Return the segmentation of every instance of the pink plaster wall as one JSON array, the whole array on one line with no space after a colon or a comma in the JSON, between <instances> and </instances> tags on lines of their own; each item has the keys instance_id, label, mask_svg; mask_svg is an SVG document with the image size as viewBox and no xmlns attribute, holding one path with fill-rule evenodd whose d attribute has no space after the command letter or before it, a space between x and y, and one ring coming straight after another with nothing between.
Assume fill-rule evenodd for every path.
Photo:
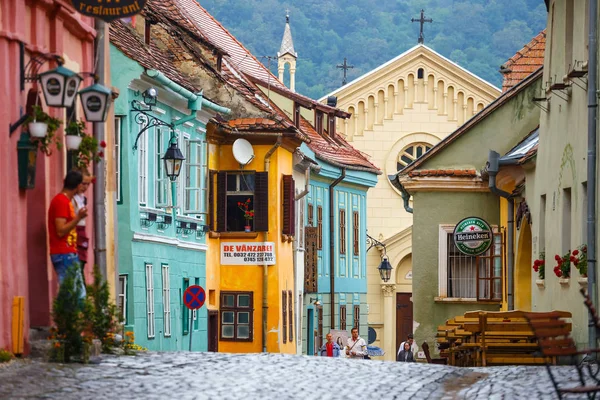
<instances>
[{"instance_id":1,"label":"pink plaster wall","mask_svg":"<svg viewBox=\"0 0 600 400\"><path fill-rule=\"evenodd\" d=\"M11 325L13 296L22 296L26 297L25 336L25 348L28 353L29 327L34 326L50 326L51 301L57 291L56 276L48 256L46 216L49 201L62 187L62 182L65 172L65 151L54 151L50 157L38 152L36 187L32 190L26 191L18 189L17 156L16 146L22 129L17 130L9 138L9 123L14 123L25 109L27 92L34 84L28 83L22 93L19 86L19 42L24 42L27 48L26 63L31 51L48 52L59 54L81 67L79 71L92 71L93 41L95 35L93 20L75 13L68 0L1 0L0 5L0 68L0 147L2 151L0 158L0 348L12 349ZM88 266L93 265L93 208L88 219L88 236L92 237L91 256ZM44 107L48 113L64 120L64 110ZM39 72L56 67L47 62ZM92 189L88 193L90 208L92 208ZM91 84L88 78L81 87ZM77 114L83 118L83 112Z\"/></svg>"}]
</instances>

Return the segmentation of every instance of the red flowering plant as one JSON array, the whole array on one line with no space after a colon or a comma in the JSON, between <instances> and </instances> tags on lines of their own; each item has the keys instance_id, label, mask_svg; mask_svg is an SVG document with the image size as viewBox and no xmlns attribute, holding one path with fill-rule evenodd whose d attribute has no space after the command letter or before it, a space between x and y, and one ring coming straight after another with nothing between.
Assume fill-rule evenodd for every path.
<instances>
[{"instance_id":1,"label":"red flowering plant","mask_svg":"<svg viewBox=\"0 0 600 400\"><path fill-rule=\"evenodd\" d=\"M244 214L244 217L248 223L254 216L254 210L250 208L251 199L249 198L244 202L239 202L237 203L240 210L242 210Z\"/></svg>"},{"instance_id":2,"label":"red flowering plant","mask_svg":"<svg viewBox=\"0 0 600 400\"><path fill-rule=\"evenodd\" d=\"M545 253L540 251L539 258L535 260L533 266L533 270L538 273L538 278L542 280L545 279Z\"/></svg>"},{"instance_id":3,"label":"red flowering plant","mask_svg":"<svg viewBox=\"0 0 600 400\"><path fill-rule=\"evenodd\" d=\"M571 253L570 260L577 269L582 277L587 277L587 245L582 245Z\"/></svg>"},{"instance_id":4,"label":"red flowering plant","mask_svg":"<svg viewBox=\"0 0 600 400\"><path fill-rule=\"evenodd\" d=\"M571 260L571 252L569 249L562 257L559 255L555 255L555 259L557 264L554 268L554 272L558 278L570 278Z\"/></svg>"}]
</instances>

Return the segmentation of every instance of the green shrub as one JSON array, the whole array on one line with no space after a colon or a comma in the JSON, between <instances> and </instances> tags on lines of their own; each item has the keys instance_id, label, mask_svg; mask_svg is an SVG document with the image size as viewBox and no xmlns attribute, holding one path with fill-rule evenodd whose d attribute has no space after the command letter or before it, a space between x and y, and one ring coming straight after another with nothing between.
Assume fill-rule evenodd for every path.
<instances>
[{"instance_id":1,"label":"green shrub","mask_svg":"<svg viewBox=\"0 0 600 400\"><path fill-rule=\"evenodd\" d=\"M0 363L4 363L10 361L13 357L12 353L6 350L4 350L0 349Z\"/></svg>"},{"instance_id":2,"label":"green shrub","mask_svg":"<svg viewBox=\"0 0 600 400\"><path fill-rule=\"evenodd\" d=\"M114 335L120 328L120 322L118 310L115 304L110 301L110 293L108 285L102 276L99 268L96 264L94 267L94 279L93 284L87 287L88 299L91 307L89 311L88 318L91 324L91 330L95 337L101 340L102 344L102 351L106 353L110 352L115 345L114 339Z\"/></svg>"}]
</instances>

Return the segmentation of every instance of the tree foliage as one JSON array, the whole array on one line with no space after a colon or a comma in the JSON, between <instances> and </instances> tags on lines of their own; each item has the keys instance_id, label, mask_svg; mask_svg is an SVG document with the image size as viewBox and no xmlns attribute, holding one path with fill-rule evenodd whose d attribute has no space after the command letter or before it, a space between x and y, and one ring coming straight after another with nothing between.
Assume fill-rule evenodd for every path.
<instances>
[{"instance_id":1,"label":"tree foliage","mask_svg":"<svg viewBox=\"0 0 600 400\"><path fill-rule=\"evenodd\" d=\"M537 0L356 0L352 1L332 0L304 0L300 1L280 0L199 0L201 4L249 49L260 61L262 56L275 56L280 46L285 20L285 10L289 9L294 46L299 55L296 77L296 91L314 98L318 98L341 85L342 71L335 68L346 56L354 68L348 71L348 80L355 78L397 56L417 43L419 24L410 22L412 17L418 18L422 7L427 18L433 18L433 23L425 25L425 44L486 80L500 87L502 77L498 72L499 66L512 56L545 27L547 14L543 0ZM276 74L276 63L271 63L271 68Z\"/></svg>"}]
</instances>

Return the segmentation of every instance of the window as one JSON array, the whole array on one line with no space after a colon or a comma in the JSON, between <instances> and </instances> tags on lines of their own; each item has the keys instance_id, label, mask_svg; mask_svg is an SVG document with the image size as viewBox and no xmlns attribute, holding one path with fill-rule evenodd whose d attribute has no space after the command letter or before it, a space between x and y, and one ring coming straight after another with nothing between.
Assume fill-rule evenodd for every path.
<instances>
[{"instance_id":1,"label":"window","mask_svg":"<svg viewBox=\"0 0 600 400\"><path fill-rule=\"evenodd\" d=\"M169 145L170 133L167 129L155 128L155 142L156 146L155 151L155 169L156 173L155 180L155 207L167 207L170 203L169 198L170 190L169 179L166 174L164 163L162 159Z\"/></svg>"},{"instance_id":2,"label":"window","mask_svg":"<svg viewBox=\"0 0 600 400\"><path fill-rule=\"evenodd\" d=\"M323 134L323 118L324 120L323 112L316 110L315 111L315 129L319 134Z\"/></svg>"},{"instance_id":3,"label":"window","mask_svg":"<svg viewBox=\"0 0 600 400\"><path fill-rule=\"evenodd\" d=\"M309 203L307 208L308 208L307 212L308 212L307 222L310 227L314 226L314 205Z\"/></svg>"},{"instance_id":4,"label":"window","mask_svg":"<svg viewBox=\"0 0 600 400\"><path fill-rule=\"evenodd\" d=\"M346 330L347 328L347 320L346 316L347 310L347 306L345 305L341 305L340 308L340 329L342 330Z\"/></svg>"},{"instance_id":5,"label":"window","mask_svg":"<svg viewBox=\"0 0 600 400\"><path fill-rule=\"evenodd\" d=\"M318 265L317 242L318 235L316 227L307 226L305 229L305 255L304 259L305 263L305 272L304 293L313 293L317 292L318 276Z\"/></svg>"},{"instance_id":6,"label":"window","mask_svg":"<svg viewBox=\"0 0 600 400\"><path fill-rule=\"evenodd\" d=\"M163 294L162 298L163 304L164 331L164 337L171 337L171 322L170 299L170 288L169 269L169 265L162 265L162 288Z\"/></svg>"},{"instance_id":7,"label":"window","mask_svg":"<svg viewBox=\"0 0 600 400\"><path fill-rule=\"evenodd\" d=\"M221 232L244 232L247 225L251 231L264 232L268 231L268 172L223 172L216 172L216 231ZM253 213L249 219L244 218L245 213L240 207L240 203L248 203L248 211Z\"/></svg>"},{"instance_id":8,"label":"window","mask_svg":"<svg viewBox=\"0 0 600 400\"><path fill-rule=\"evenodd\" d=\"M353 308L353 313L354 321L353 328L360 330L360 305L354 305Z\"/></svg>"},{"instance_id":9,"label":"window","mask_svg":"<svg viewBox=\"0 0 600 400\"><path fill-rule=\"evenodd\" d=\"M185 335L189 333L190 325L190 317L189 310L183 303L183 296L181 293L180 297L182 300L181 307L182 305L182 325L183 335ZM190 285L190 283L188 278L184 278L183 281L183 293Z\"/></svg>"},{"instance_id":10,"label":"window","mask_svg":"<svg viewBox=\"0 0 600 400\"><path fill-rule=\"evenodd\" d=\"M153 264L145 264L146 274L146 283L147 317L147 334L148 338L155 338L155 324L154 301L153 274Z\"/></svg>"},{"instance_id":11,"label":"window","mask_svg":"<svg viewBox=\"0 0 600 400\"><path fill-rule=\"evenodd\" d=\"M424 77L424 70L423 68L419 68L417 72L417 75L418 79L423 79Z\"/></svg>"},{"instance_id":12,"label":"window","mask_svg":"<svg viewBox=\"0 0 600 400\"><path fill-rule=\"evenodd\" d=\"M122 202L121 183L121 154L122 116L115 117L114 125L115 124L114 146L115 170L116 196L116 202Z\"/></svg>"},{"instance_id":13,"label":"window","mask_svg":"<svg viewBox=\"0 0 600 400\"><path fill-rule=\"evenodd\" d=\"M316 339L317 343L317 349L321 348L323 344L323 309L320 305L317 309L317 335Z\"/></svg>"},{"instance_id":14,"label":"window","mask_svg":"<svg viewBox=\"0 0 600 400\"><path fill-rule=\"evenodd\" d=\"M123 324L127 324L127 275L119 275L118 296L117 300L118 304L117 304L119 311L119 315L121 319Z\"/></svg>"},{"instance_id":15,"label":"window","mask_svg":"<svg viewBox=\"0 0 600 400\"><path fill-rule=\"evenodd\" d=\"M582 212L583 220L581 225L582 229L581 235L582 239L582 243L587 243L587 215L588 199L587 186L587 182L583 182L585 183L582 183Z\"/></svg>"},{"instance_id":16,"label":"window","mask_svg":"<svg viewBox=\"0 0 600 400\"><path fill-rule=\"evenodd\" d=\"M463 254L455 246L453 234L454 225L441 225L440 229L439 244L439 296L445 298L455 298L484 301L502 301L503 256L505 243L503 230L494 229L494 242L488 251L484 254L476 257Z\"/></svg>"},{"instance_id":17,"label":"window","mask_svg":"<svg viewBox=\"0 0 600 400\"><path fill-rule=\"evenodd\" d=\"M317 249L320 250L322 249L322 235L323 223L322 225L323 219L323 210L322 206L317 206Z\"/></svg>"},{"instance_id":18,"label":"window","mask_svg":"<svg viewBox=\"0 0 600 400\"><path fill-rule=\"evenodd\" d=\"M563 190L562 209L562 225L561 229L562 233L562 253L564 254L571 251L571 212L572 208L571 203L571 188L567 188Z\"/></svg>"},{"instance_id":19,"label":"window","mask_svg":"<svg viewBox=\"0 0 600 400\"><path fill-rule=\"evenodd\" d=\"M304 207L305 199L303 198L298 201L298 205L297 220L295 226L296 230L295 232L297 247L300 251L304 250L305 245L304 236L304 225L305 227L304 218Z\"/></svg>"},{"instance_id":20,"label":"window","mask_svg":"<svg viewBox=\"0 0 600 400\"><path fill-rule=\"evenodd\" d=\"M294 104L294 125L299 128L300 127L301 115L301 109L299 104L295 103Z\"/></svg>"},{"instance_id":21,"label":"window","mask_svg":"<svg viewBox=\"0 0 600 400\"><path fill-rule=\"evenodd\" d=\"M176 210L177 214L182 214L184 207L184 188L187 183L187 175L184 161L184 168L180 172L180 174L176 182L177 209ZM178 143L178 145L186 162L188 159L188 149L189 135L181 133L180 131L176 131Z\"/></svg>"},{"instance_id":22,"label":"window","mask_svg":"<svg viewBox=\"0 0 600 400\"><path fill-rule=\"evenodd\" d=\"M545 237L546 215L546 194L540 196L540 206L539 231L538 235L539 245L539 252L545 252ZM537 254L534 254L534 258L538 256Z\"/></svg>"},{"instance_id":23,"label":"window","mask_svg":"<svg viewBox=\"0 0 600 400\"><path fill-rule=\"evenodd\" d=\"M401 151L398 157L397 166L397 170L399 171L430 150L432 146L426 143L416 143L408 146Z\"/></svg>"},{"instance_id":24,"label":"window","mask_svg":"<svg viewBox=\"0 0 600 400\"><path fill-rule=\"evenodd\" d=\"M253 292L221 292L220 314L221 318L221 340L238 341L252 341L253 331Z\"/></svg>"},{"instance_id":25,"label":"window","mask_svg":"<svg viewBox=\"0 0 600 400\"><path fill-rule=\"evenodd\" d=\"M287 343L288 322L287 307L287 291L283 290L285 291L282 291L282 324L283 344Z\"/></svg>"},{"instance_id":26,"label":"window","mask_svg":"<svg viewBox=\"0 0 600 400\"><path fill-rule=\"evenodd\" d=\"M353 252L355 256L358 256L360 251L360 246L359 241L360 235L359 226L360 228L359 212L354 210L353 215Z\"/></svg>"},{"instance_id":27,"label":"window","mask_svg":"<svg viewBox=\"0 0 600 400\"><path fill-rule=\"evenodd\" d=\"M339 250L340 254L345 254L346 252L346 214L345 209L340 209L339 212L339 224L340 228L339 239Z\"/></svg>"},{"instance_id":28,"label":"window","mask_svg":"<svg viewBox=\"0 0 600 400\"><path fill-rule=\"evenodd\" d=\"M185 184L183 188L184 194L184 201L183 208L185 214L202 214L204 209L204 201L206 193L206 186L202 180L202 171L206 171L205 142L201 141L185 140L185 147L186 158L185 167Z\"/></svg>"},{"instance_id":29,"label":"window","mask_svg":"<svg viewBox=\"0 0 600 400\"><path fill-rule=\"evenodd\" d=\"M295 232L295 220L296 216L295 209L295 184L292 175L282 175L282 188L283 192L282 197L282 214L283 212L282 234L286 235L293 236Z\"/></svg>"},{"instance_id":30,"label":"window","mask_svg":"<svg viewBox=\"0 0 600 400\"><path fill-rule=\"evenodd\" d=\"M288 290L288 309L289 317L288 315L289 325L289 341L292 342L294 337L293 332L294 321L293 304L293 295L291 290Z\"/></svg>"},{"instance_id":31,"label":"window","mask_svg":"<svg viewBox=\"0 0 600 400\"><path fill-rule=\"evenodd\" d=\"M148 190L147 179L148 162L147 153L147 142L146 137L148 136L144 134L140 136L138 146L138 200L140 205L145 206L147 203L147 194ZM141 131L141 125L140 128Z\"/></svg>"},{"instance_id":32,"label":"window","mask_svg":"<svg viewBox=\"0 0 600 400\"><path fill-rule=\"evenodd\" d=\"M565 55L565 68L564 72L567 73L573 68L573 49L574 45L573 41L574 21L574 0L567 0L565 3L566 12L565 19L566 20L565 27L565 40L564 47L566 52ZM582 0L578 0L579 3Z\"/></svg>"}]
</instances>

